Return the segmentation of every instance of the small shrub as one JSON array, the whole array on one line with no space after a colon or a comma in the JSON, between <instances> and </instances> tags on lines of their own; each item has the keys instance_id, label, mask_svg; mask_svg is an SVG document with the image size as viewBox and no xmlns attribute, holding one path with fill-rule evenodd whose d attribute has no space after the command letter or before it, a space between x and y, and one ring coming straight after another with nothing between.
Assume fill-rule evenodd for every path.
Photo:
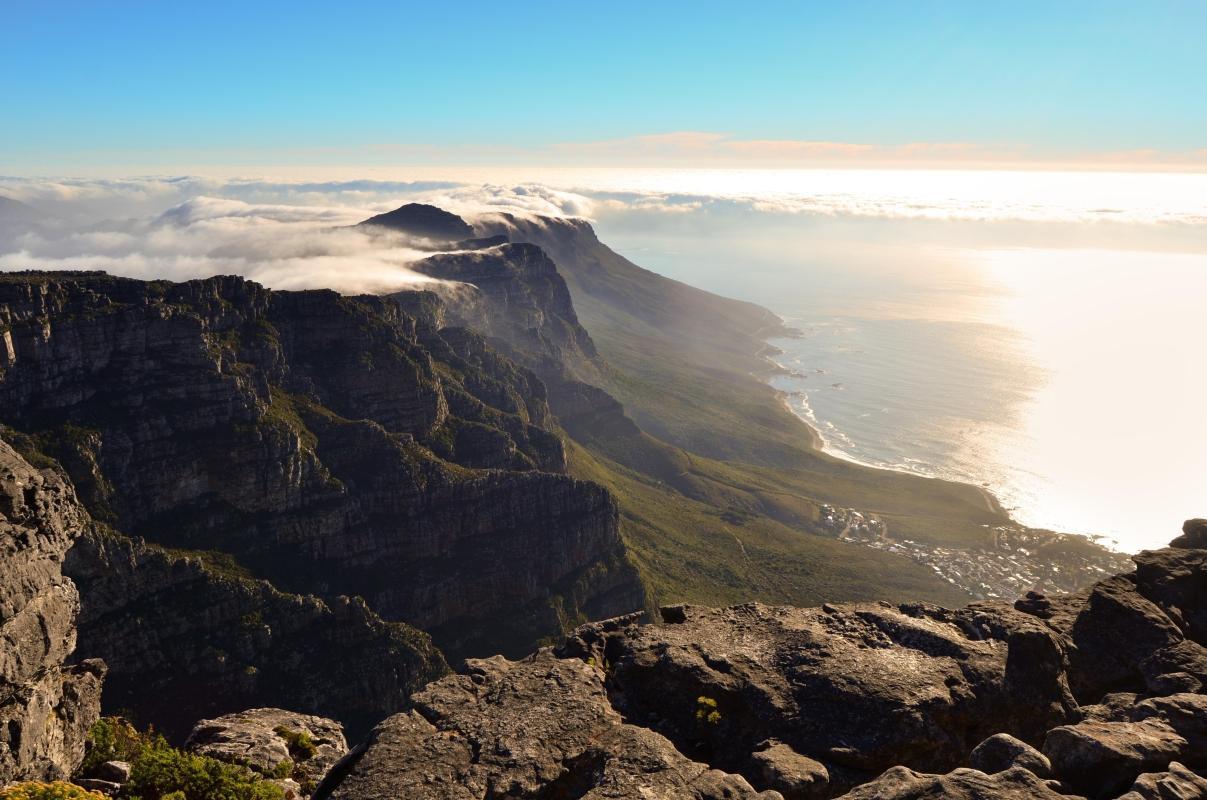
<instances>
[{"instance_id":1,"label":"small shrub","mask_svg":"<svg viewBox=\"0 0 1207 800\"><path fill-rule=\"evenodd\" d=\"M117 760L131 762L147 747L153 745L161 738L151 730L141 734L131 723L119 717L103 717L96 722L90 730L86 746L86 754L79 771L80 775L90 775L105 762Z\"/></svg>"},{"instance_id":2,"label":"small shrub","mask_svg":"<svg viewBox=\"0 0 1207 800\"><path fill-rule=\"evenodd\" d=\"M11 785L0 789L0 800L107 800L103 794L86 790L78 786L60 781L50 783L36 782L27 782Z\"/></svg>"},{"instance_id":3,"label":"small shrub","mask_svg":"<svg viewBox=\"0 0 1207 800\"><path fill-rule=\"evenodd\" d=\"M226 763L207 757L188 753L161 744L145 749L132 764L131 779L124 789L126 795L144 800L252 800L283 800L284 792L279 786L265 781L246 768Z\"/></svg>"},{"instance_id":4,"label":"small shrub","mask_svg":"<svg viewBox=\"0 0 1207 800\"><path fill-rule=\"evenodd\" d=\"M290 754L295 761L304 761L314 757L317 753L317 747L308 732L304 730L295 731L283 726L279 726L273 729L276 734L286 741Z\"/></svg>"},{"instance_id":5,"label":"small shrub","mask_svg":"<svg viewBox=\"0 0 1207 800\"><path fill-rule=\"evenodd\" d=\"M99 720L90 731L86 757L80 774L88 775L108 760L123 760L131 763L131 775L120 796L127 800L284 800L284 790L248 769L204 756L184 752L170 746L163 737L151 731L141 733L124 719L110 717ZM77 795L35 794L6 796L0 792L0 800L92 800L103 796L89 793Z\"/></svg>"},{"instance_id":6,"label":"small shrub","mask_svg":"<svg viewBox=\"0 0 1207 800\"><path fill-rule=\"evenodd\" d=\"M699 696L697 700L696 720L713 725L718 724L721 719L721 715L717 707L717 700L704 696Z\"/></svg>"}]
</instances>

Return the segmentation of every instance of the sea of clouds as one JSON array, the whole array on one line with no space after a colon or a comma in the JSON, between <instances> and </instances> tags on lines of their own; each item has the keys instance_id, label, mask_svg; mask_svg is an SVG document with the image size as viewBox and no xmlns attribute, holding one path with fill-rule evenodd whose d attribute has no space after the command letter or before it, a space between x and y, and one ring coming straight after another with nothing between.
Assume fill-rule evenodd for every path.
<instances>
[{"instance_id":1,"label":"sea of clouds","mask_svg":"<svg viewBox=\"0 0 1207 800\"><path fill-rule=\"evenodd\" d=\"M1207 225L1207 176L1080 173L973 173L954 171L692 171L566 173L555 183L358 180L325 182L194 177L136 177L117 179L0 178L0 196L20 204L0 202L0 269L99 269L132 277L182 280L218 274L240 274L275 288L334 288L348 292L384 291L429 281L406 267L430 251L430 244L351 228L358 221L409 202L430 203L471 218L492 212L589 218L616 235L653 229L679 230L695 238L724 230L749 232L774 244L789 230L807 231L820 220L873 221L920 226L942 225L945 238L952 235L951 226L998 226L1013 238L1019 226L1074 226L1107 237L1144 227L1148 239L1201 241Z\"/></svg>"}]
</instances>

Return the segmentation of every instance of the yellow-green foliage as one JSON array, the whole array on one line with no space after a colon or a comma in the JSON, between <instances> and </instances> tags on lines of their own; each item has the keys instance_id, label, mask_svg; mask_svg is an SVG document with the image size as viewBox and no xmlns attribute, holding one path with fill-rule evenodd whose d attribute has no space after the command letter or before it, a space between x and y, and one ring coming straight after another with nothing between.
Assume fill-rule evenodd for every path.
<instances>
[{"instance_id":1,"label":"yellow-green foliage","mask_svg":"<svg viewBox=\"0 0 1207 800\"><path fill-rule=\"evenodd\" d=\"M286 741L290 755L297 761L307 760L317 755L317 747L308 732L304 730L295 731L284 726L278 726L274 729L274 733Z\"/></svg>"},{"instance_id":2,"label":"yellow-green foliage","mask_svg":"<svg viewBox=\"0 0 1207 800\"><path fill-rule=\"evenodd\" d=\"M79 774L87 776L106 761L121 760L131 762L131 777L120 796L129 800L283 800L283 790L248 769L203 756L187 753L170 746L163 737L151 731L139 732L128 722L119 718L101 718L90 731L87 753ZM60 800L60 795L7 796L0 795L0 800ZM65 800L76 800L76 795L64 795ZM92 794L78 795L91 800Z\"/></svg>"},{"instance_id":3,"label":"yellow-green foliage","mask_svg":"<svg viewBox=\"0 0 1207 800\"><path fill-rule=\"evenodd\" d=\"M131 778L124 790L129 797L141 800L283 800L284 792L280 787L265 780L248 769L206 757L183 752L162 743L143 751L132 764Z\"/></svg>"},{"instance_id":4,"label":"yellow-green foliage","mask_svg":"<svg viewBox=\"0 0 1207 800\"><path fill-rule=\"evenodd\" d=\"M717 708L717 700L704 696L698 696L697 701L696 720L713 725L716 725L721 719L721 715Z\"/></svg>"},{"instance_id":5,"label":"yellow-green foliage","mask_svg":"<svg viewBox=\"0 0 1207 800\"><path fill-rule=\"evenodd\" d=\"M139 732L127 721L119 717L105 717L98 720L90 730L85 758L80 768L80 774L89 775L101 765L109 761L132 761L146 748L155 744L159 738L153 731Z\"/></svg>"},{"instance_id":6,"label":"yellow-green foliage","mask_svg":"<svg viewBox=\"0 0 1207 800\"><path fill-rule=\"evenodd\" d=\"M78 786L60 781L50 783L36 782L27 782L11 785L0 789L0 800L107 800L103 794L86 790Z\"/></svg>"}]
</instances>

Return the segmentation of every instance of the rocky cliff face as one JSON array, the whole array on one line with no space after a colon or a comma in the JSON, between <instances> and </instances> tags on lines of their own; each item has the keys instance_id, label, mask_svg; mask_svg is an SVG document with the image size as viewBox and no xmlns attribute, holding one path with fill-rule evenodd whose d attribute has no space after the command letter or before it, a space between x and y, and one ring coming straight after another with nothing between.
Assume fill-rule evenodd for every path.
<instances>
[{"instance_id":1,"label":"rocky cliff face","mask_svg":"<svg viewBox=\"0 0 1207 800\"><path fill-rule=\"evenodd\" d=\"M75 648L79 601L75 585L61 573L62 558L88 519L69 486L49 470L36 470L0 439L0 784L20 779L55 779L69 776L83 758L86 733L99 715L104 664L93 661L70 667L65 663Z\"/></svg>"},{"instance_id":2,"label":"rocky cliff face","mask_svg":"<svg viewBox=\"0 0 1207 800\"><path fill-rule=\"evenodd\" d=\"M444 316L437 297L417 292L404 301L321 292L274 292L234 277L178 284L125 280L99 274L7 274L0 283L0 419L65 467L93 514L122 532L164 545L230 553L242 567L287 591L330 598L360 594L381 617L422 627L452 656L495 651L518 653L582 620L640 607L643 593L619 541L616 504L602 488L558 474L566 462L561 442L549 429L549 411L542 383L534 374L493 350L477 333L432 324Z\"/></svg>"},{"instance_id":3,"label":"rocky cliff face","mask_svg":"<svg viewBox=\"0 0 1207 800\"><path fill-rule=\"evenodd\" d=\"M580 324L565 278L543 248L531 243L490 244L500 238L480 240L487 246L465 251L437 254L410 265L414 270L433 277L465 283L468 288L449 297L446 310L458 323L484 332L491 344L536 373L548 389L549 403L560 425L580 443L589 444L621 464L679 486L685 471L683 454L643 434L616 399L601 387L609 370L586 329ZM560 221L547 220L548 226L556 226Z\"/></svg>"},{"instance_id":4,"label":"rocky cliff face","mask_svg":"<svg viewBox=\"0 0 1207 800\"><path fill-rule=\"evenodd\" d=\"M174 551L95 529L84 534L69 553L66 566L85 599L79 621L81 651L99 656L114 666L104 688L106 708L123 710L140 729L150 726L179 742L195 721L265 704L338 718L357 736L387 715L405 706L411 693L448 671L443 658L426 634L402 623L386 623L359 598L300 596L281 592L266 581L253 579L219 554Z\"/></svg>"},{"instance_id":5,"label":"rocky cliff face","mask_svg":"<svg viewBox=\"0 0 1207 800\"><path fill-rule=\"evenodd\" d=\"M390 718L329 777L317 796L363 800L401 796L416 798L517 797L851 798L1146 798L1199 797L1207 781L1193 770L1207 767L1207 636L1200 624L1207 609L1207 550L1181 547L1139 554L1136 571L1103 581L1083 594L1063 598L1027 597L1014 604L980 603L955 611L924 605L859 604L803 609L750 605L721 609L677 606L663 609L659 626L624 618L585 627L556 651L546 649L521 662L492 659L471 662L466 673L440 680L415 697L415 711ZM1207 540L1207 520L1187 523L1187 537L1198 531Z\"/></svg>"}]
</instances>

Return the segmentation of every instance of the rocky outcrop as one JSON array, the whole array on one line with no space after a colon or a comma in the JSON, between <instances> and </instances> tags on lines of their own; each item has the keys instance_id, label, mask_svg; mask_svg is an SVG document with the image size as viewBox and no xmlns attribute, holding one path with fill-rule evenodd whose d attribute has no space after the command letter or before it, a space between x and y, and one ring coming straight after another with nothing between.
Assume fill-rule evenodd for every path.
<instances>
[{"instance_id":1,"label":"rocky outcrop","mask_svg":"<svg viewBox=\"0 0 1207 800\"><path fill-rule=\"evenodd\" d=\"M0 439L0 785L13 780L62 778L70 775L83 759L86 734L99 715L104 664L91 660L73 667L65 664L75 648L79 600L74 584L60 572L63 556L88 519L69 485L50 470L37 470L17 454L7 443Z\"/></svg>"},{"instance_id":2,"label":"rocky outcrop","mask_svg":"<svg viewBox=\"0 0 1207 800\"><path fill-rule=\"evenodd\" d=\"M1191 798L1207 797L1207 779L1191 771L1180 763L1171 762L1167 771L1159 773L1147 773L1140 776L1126 794L1120 796L1119 800L1187 800Z\"/></svg>"},{"instance_id":3,"label":"rocky outcrop","mask_svg":"<svg viewBox=\"0 0 1207 800\"><path fill-rule=\"evenodd\" d=\"M610 689L628 719L656 728L692 757L738 772L761 741L774 739L828 767L832 783L871 777L898 763L932 772L958 765L985 737L1002 730L1030 739L1071 716L1073 703L1063 682L1061 644L1043 625L1018 613L992 616L984 610L949 611L935 607L876 604L797 609L750 604L721 610L692 607L664 608L662 626L634 626L604 635L593 645L610 666ZM589 628L565 649L567 654L585 652L592 635ZM717 721L700 723L701 698L714 705Z\"/></svg>"},{"instance_id":4,"label":"rocky outcrop","mask_svg":"<svg viewBox=\"0 0 1207 800\"><path fill-rule=\"evenodd\" d=\"M842 796L841 800L926 800L942 798L946 800L1057 800L1067 797L1025 769L1016 768L990 775L972 769L962 768L943 775L924 774L904 767L894 767L876 779Z\"/></svg>"},{"instance_id":5,"label":"rocky outcrop","mask_svg":"<svg viewBox=\"0 0 1207 800\"><path fill-rule=\"evenodd\" d=\"M1051 764L1047 757L1030 745L1008 734L1000 733L990 737L976 747L969 756L969 765L973 768L988 774L994 774L1016 767L1021 767L1043 779L1051 776Z\"/></svg>"},{"instance_id":6,"label":"rocky outcrop","mask_svg":"<svg viewBox=\"0 0 1207 800\"><path fill-rule=\"evenodd\" d=\"M281 592L266 581L253 579L222 554L170 550L95 529L85 534L68 555L66 567L86 599L80 619L80 650L103 657L113 666L105 690L105 707L125 714L140 728L153 727L179 742L197 719L222 715L264 703L337 718L356 735L363 735L373 724L406 705L411 693L447 672L447 666L428 635L405 624L385 622L359 598L302 596Z\"/></svg>"},{"instance_id":7,"label":"rocky outcrop","mask_svg":"<svg viewBox=\"0 0 1207 800\"><path fill-rule=\"evenodd\" d=\"M1192 519L1186 521L1183 526L1183 535L1171 541L1170 547L1177 548L1183 548L1200 549L1207 548L1207 519Z\"/></svg>"},{"instance_id":8,"label":"rocky outcrop","mask_svg":"<svg viewBox=\"0 0 1207 800\"><path fill-rule=\"evenodd\" d=\"M495 658L468 662L466 674L440 681L414 697L415 711L389 718L376 729L367 742L332 772L315 797L333 800L372 800L503 797L555 798L666 797L712 800L750 798L779 799L773 792L757 793L743 777L723 773L687 759L666 739L649 730L625 723L608 701L603 669L577 660L557 659L548 649L521 663Z\"/></svg>"},{"instance_id":9,"label":"rocky outcrop","mask_svg":"<svg viewBox=\"0 0 1207 800\"><path fill-rule=\"evenodd\" d=\"M257 708L197 722L185 743L186 749L218 760L245 766L262 775L282 781L291 792L304 797L310 796L320 780L348 751L341 725L335 721L316 716L299 714L276 708Z\"/></svg>"},{"instance_id":10,"label":"rocky outcrop","mask_svg":"<svg viewBox=\"0 0 1207 800\"><path fill-rule=\"evenodd\" d=\"M411 269L432 277L471 285L477 291L454 296L449 305L466 324L486 334L498 346L532 367L543 376L565 372L570 376L582 377L596 374L598 355L593 341L579 322L566 283L555 264L541 248L527 243L499 245L482 250L437 254L408 265Z\"/></svg>"},{"instance_id":11,"label":"rocky outcrop","mask_svg":"<svg viewBox=\"0 0 1207 800\"><path fill-rule=\"evenodd\" d=\"M1032 595L1016 604L980 603L956 611L923 605L850 604L801 609L752 604L720 609L680 606L663 608L661 624L643 626L636 615L584 626L555 651L543 650L520 663L496 659L472 662L468 673L439 680L415 697L415 711L389 719L330 776L323 791L330 797L698 797L698 790L683 775L712 775L738 797L761 791L767 796L872 800L1043 798L1195 797L1207 761L1207 695L1169 690L1198 677L1201 602L1207 595L1207 551L1174 548L1138 554L1136 572L1104 580L1087 592L1057 599ZM635 741L664 754L655 763L632 756Z\"/></svg>"}]
</instances>

